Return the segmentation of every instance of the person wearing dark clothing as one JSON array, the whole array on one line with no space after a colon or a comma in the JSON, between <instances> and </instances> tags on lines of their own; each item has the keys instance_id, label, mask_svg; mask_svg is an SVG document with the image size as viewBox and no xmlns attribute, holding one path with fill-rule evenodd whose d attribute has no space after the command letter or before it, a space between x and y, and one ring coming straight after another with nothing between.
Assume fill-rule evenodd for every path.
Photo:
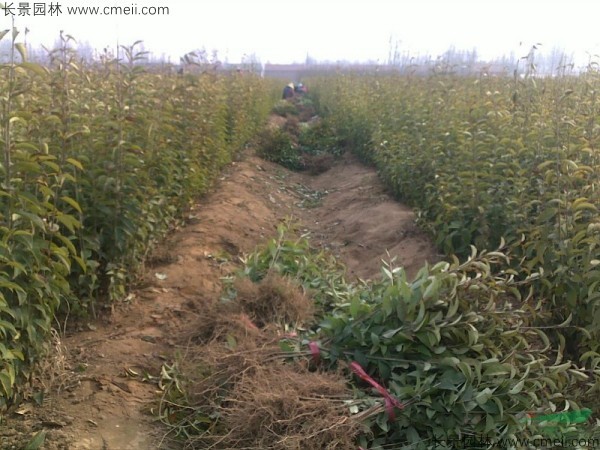
<instances>
[{"instance_id":1,"label":"person wearing dark clothing","mask_svg":"<svg viewBox=\"0 0 600 450\"><path fill-rule=\"evenodd\" d=\"M291 83L284 87L282 98L285 99L289 99L294 97L294 87L293 83Z\"/></svg>"}]
</instances>

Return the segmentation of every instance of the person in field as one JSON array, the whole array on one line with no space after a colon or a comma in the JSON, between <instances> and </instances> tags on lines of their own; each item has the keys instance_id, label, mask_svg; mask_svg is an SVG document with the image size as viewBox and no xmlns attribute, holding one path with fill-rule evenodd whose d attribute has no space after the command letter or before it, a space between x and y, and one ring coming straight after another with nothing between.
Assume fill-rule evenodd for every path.
<instances>
[{"instance_id":1,"label":"person in field","mask_svg":"<svg viewBox=\"0 0 600 450\"><path fill-rule=\"evenodd\" d=\"M302 83L298 83L295 87L295 93L298 94L302 95L307 93L308 91L306 86Z\"/></svg>"},{"instance_id":2,"label":"person in field","mask_svg":"<svg viewBox=\"0 0 600 450\"><path fill-rule=\"evenodd\" d=\"M294 84L292 83L290 83L284 87L282 98L285 99L289 99L294 97Z\"/></svg>"}]
</instances>

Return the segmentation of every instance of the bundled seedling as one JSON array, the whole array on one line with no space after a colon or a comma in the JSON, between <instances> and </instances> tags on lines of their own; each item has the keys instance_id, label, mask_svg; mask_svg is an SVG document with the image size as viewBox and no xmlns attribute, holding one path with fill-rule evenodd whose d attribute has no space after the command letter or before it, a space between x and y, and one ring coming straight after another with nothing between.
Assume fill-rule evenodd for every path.
<instances>
[{"instance_id":1,"label":"bundled seedling","mask_svg":"<svg viewBox=\"0 0 600 450\"><path fill-rule=\"evenodd\" d=\"M164 438L184 442L184 448L240 448L301 449L305 448L346 449L352 446L356 436L363 427L349 417L347 402L352 394L341 375L311 371L300 365L290 365L282 361L282 355L275 353L275 348L249 348L242 344L234 349L213 343L200 350L190 350L183 365L163 369L163 383L167 394L161 403L160 416L173 430Z\"/></svg>"},{"instance_id":2,"label":"bundled seedling","mask_svg":"<svg viewBox=\"0 0 600 450\"><path fill-rule=\"evenodd\" d=\"M314 371L302 355L296 363L285 362L294 355L280 342L283 336L292 336L313 320L313 301L297 282L278 273L280 267L270 266L272 259L253 254L252 261L260 260L271 267L254 267L255 282L246 276L236 279L223 301L207 306L206 313L190 329L187 352L172 365L163 367L162 382L164 393L158 412L161 418L172 429L164 438L183 442L186 448L242 448L301 449L307 448L346 449L353 445L356 436L363 428L359 421L351 419L347 404L353 396L341 373ZM278 253L285 261L287 250Z\"/></svg>"},{"instance_id":3,"label":"bundled seedling","mask_svg":"<svg viewBox=\"0 0 600 450\"><path fill-rule=\"evenodd\" d=\"M169 409L170 414L189 413L178 425L207 416L206 426L186 437L191 448L224 445L228 448L303 448L329 448L348 448L352 445L371 449L452 447L452 443L474 435L494 443L501 439L527 439L548 431L541 422L530 418L558 410L579 410L583 405L576 398L593 391L595 376L564 357L565 340L554 346L543 328L535 327L535 323L546 318L542 302L531 294L523 297L519 291L533 284L533 278L516 282L510 270L510 259L504 251L484 252L475 251L462 263L457 260L424 267L413 280L408 280L402 268L384 265L381 279L355 284L345 283L340 266L310 248L306 238L294 239L282 225L279 237L247 257L239 286L268 279L275 273L289 278L312 294L318 306L315 318L300 327L284 327L253 329L245 319L227 331L218 333L219 347L200 350L199 362L185 368L178 380L194 379L202 388L183 387L177 393L208 392L216 396L209 401L205 396L182 408ZM311 413L304 413L302 434L296 427L276 428L282 424L291 425L289 411L303 411L294 400L300 391L276 384L267 372L292 380L299 390L309 378L308 367L323 382L323 370L344 378L352 387L352 395L325 395L330 413L323 412L334 434L321 434L330 441L300 441L299 435L318 437ZM338 431L351 430L351 440L337 441ZM250 429L237 422L240 409L246 416ZM560 432L575 431L572 423L559 424ZM304 404L314 412L326 405ZM272 392L267 408L262 394ZM261 406L260 412L249 409L252 402ZM257 386L257 374L268 386ZM274 444L272 430L281 439ZM206 359L213 350L221 354ZM590 407L597 400L588 397ZM215 370L216 360L224 362ZM246 437L254 429L252 440Z\"/></svg>"}]
</instances>

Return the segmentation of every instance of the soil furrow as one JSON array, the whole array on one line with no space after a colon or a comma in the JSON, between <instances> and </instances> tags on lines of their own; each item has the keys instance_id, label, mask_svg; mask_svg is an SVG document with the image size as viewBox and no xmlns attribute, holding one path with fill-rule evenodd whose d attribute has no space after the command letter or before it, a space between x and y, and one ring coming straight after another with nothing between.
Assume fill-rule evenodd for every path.
<instances>
[{"instance_id":1,"label":"soil furrow","mask_svg":"<svg viewBox=\"0 0 600 450\"><path fill-rule=\"evenodd\" d=\"M253 156L231 165L211 194L202 199L188 215L187 223L167 238L149 259L142 284L109 316L62 338L52 362L51 377L45 381L53 391L41 408L25 404L0 431L1 449L19 448L36 430L47 429L45 449L131 450L157 448L166 431L150 413L160 395L156 380L162 364L171 361L177 352L186 352L178 344L190 329L191 318L201 317L204 305L220 297L221 279L239 267L239 257L275 235L277 224L292 216L301 228L311 233L313 244L328 249L348 266L348 279L378 277L382 260L392 257L412 275L426 262L439 259L428 239L416 228L412 211L390 198L379 181L376 172L347 155L328 171L318 176L294 173Z\"/></svg>"}]
</instances>

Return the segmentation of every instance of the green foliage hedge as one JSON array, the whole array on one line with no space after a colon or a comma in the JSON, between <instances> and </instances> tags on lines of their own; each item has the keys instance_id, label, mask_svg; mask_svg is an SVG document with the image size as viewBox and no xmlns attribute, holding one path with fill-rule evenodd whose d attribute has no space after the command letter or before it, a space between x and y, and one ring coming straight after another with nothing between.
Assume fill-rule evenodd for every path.
<instances>
[{"instance_id":1,"label":"green foliage hedge","mask_svg":"<svg viewBox=\"0 0 600 450\"><path fill-rule=\"evenodd\" d=\"M550 317L541 325L554 326L571 321L558 332L569 341L569 355L586 361L593 370L597 367L600 355L600 188L600 134L597 93L600 87L600 73L593 66L587 72L576 76L537 78L531 69L514 77L492 76L482 72L479 76L456 76L437 72L427 76L405 75L341 76L312 80L312 95L317 96L321 111L334 123L341 136L362 158L375 164L383 180L398 197L416 209L420 223L430 231L439 248L446 254L468 255L472 243L481 249L495 248L504 236L514 256L512 269L518 279L540 274L534 290Z\"/></svg>"},{"instance_id":2,"label":"green foliage hedge","mask_svg":"<svg viewBox=\"0 0 600 450\"><path fill-rule=\"evenodd\" d=\"M51 326L62 326L69 314L85 314L94 310L99 299L118 300L135 276L150 246L166 232L177 214L208 188L217 174L262 126L272 105L271 86L251 74L220 75L187 67L185 76L168 69L156 71L144 68L138 46L122 47L118 58L105 53L99 62L85 65L72 49L72 38L61 34L61 45L50 53L51 63L47 68L27 61L25 46L19 43L17 30L1 34L12 43L8 62L0 64L0 144L4 155L1 166L0 212L0 412L21 394L20 387L43 352Z\"/></svg>"}]
</instances>

